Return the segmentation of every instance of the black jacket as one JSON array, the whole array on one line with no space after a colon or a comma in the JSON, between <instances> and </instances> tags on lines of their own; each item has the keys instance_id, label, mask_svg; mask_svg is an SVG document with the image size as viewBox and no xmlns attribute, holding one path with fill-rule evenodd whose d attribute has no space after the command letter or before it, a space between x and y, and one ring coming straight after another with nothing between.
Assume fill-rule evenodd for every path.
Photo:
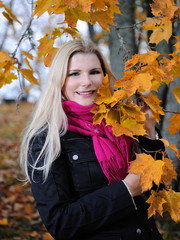
<instances>
[{"instance_id":1,"label":"black jacket","mask_svg":"<svg viewBox=\"0 0 180 240\"><path fill-rule=\"evenodd\" d=\"M72 132L68 132L61 138L62 150L61 155L54 161L47 179L43 184L42 171L35 171L34 176L34 180L31 185L33 194L42 220L50 234L57 240L149 240L163 240L156 228L153 218L147 219L147 207L143 196L134 197L134 203L123 181L119 181L109 186L107 180L100 167L95 155L91 137L83 136ZM33 163L37 157L45 141L46 134L44 132L33 140L29 153L29 163ZM151 150L156 150L163 147L160 141L147 140L149 148L151 145ZM29 165L29 175L33 171ZM39 165L43 164L43 157L42 157Z\"/></svg>"}]
</instances>

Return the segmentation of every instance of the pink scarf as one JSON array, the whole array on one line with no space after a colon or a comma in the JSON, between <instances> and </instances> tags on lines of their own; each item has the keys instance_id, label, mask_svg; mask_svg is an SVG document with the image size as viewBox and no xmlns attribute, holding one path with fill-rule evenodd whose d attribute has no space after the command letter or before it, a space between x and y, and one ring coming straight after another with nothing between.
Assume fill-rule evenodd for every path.
<instances>
[{"instance_id":1,"label":"pink scarf","mask_svg":"<svg viewBox=\"0 0 180 240\"><path fill-rule=\"evenodd\" d=\"M72 132L78 133L87 136L92 136L93 144L96 156L99 163L102 169L110 184L118 181L124 179L127 174L129 167L129 161L133 160L132 147L134 140L131 138L124 135L119 137L115 137L110 126L105 126L105 121L102 121L101 125L93 125L92 120L93 122L93 114L90 112L93 107L97 105L94 104L89 106L84 106L80 105L75 102L71 101L63 101L63 108L67 116L68 120L68 130Z\"/></svg>"}]
</instances>

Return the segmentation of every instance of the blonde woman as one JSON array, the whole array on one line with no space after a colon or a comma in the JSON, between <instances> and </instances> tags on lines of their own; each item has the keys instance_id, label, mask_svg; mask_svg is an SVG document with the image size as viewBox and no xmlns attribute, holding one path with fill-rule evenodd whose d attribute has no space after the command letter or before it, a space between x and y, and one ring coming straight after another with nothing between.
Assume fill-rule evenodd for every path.
<instances>
[{"instance_id":1,"label":"blonde woman","mask_svg":"<svg viewBox=\"0 0 180 240\"><path fill-rule=\"evenodd\" d=\"M31 119L24 133L21 149L20 160L22 168L27 178L31 183L32 193L35 199L42 220L50 234L57 240L65 240L69 239L76 240L109 240L133 240L137 239L152 240L162 239L155 225L153 218L147 219L147 208L141 195L142 191L139 182L139 176L127 173L129 164L133 157L132 148L135 142L127 136L115 137L112 132L111 128L106 126L104 121L99 125L92 125L92 119L93 115L90 111L94 105L94 100L97 95L97 90L102 83L104 77L107 73L111 82L116 80L109 68L101 53L94 44L88 41L80 40L73 40L63 45L58 51L53 61L46 87L39 101ZM147 130L150 138L145 138L145 144L144 139L140 139L145 150L148 145L152 152L162 148L161 142L155 139L155 129L151 121L147 120Z\"/></svg>"}]
</instances>

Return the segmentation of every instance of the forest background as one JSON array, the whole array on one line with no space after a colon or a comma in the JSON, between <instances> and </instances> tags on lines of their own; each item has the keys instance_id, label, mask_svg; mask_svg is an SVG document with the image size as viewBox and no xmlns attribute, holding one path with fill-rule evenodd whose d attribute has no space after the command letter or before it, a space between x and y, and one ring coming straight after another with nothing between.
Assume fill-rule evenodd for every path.
<instances>
[{"instance_id":1,"label":"forest background","mask_svg":"<svg viewBox=\"0 0 180 240\"><path fill-rule=\"evenodd\" d=\"M72 3L68 0L60 1L51 1L9 0L0 2L1 13L0 18L0 57L1 77L0 81L1 93L0 118L0 231L0 239L52 239L43 226L36 210L29 186L23 186L19 179L23 178L18 163L20 140L19 136L31 111L43 88L46 81L52 56L54 52L54 48L58 48L62 43L71 39L80 37L89 38L96 43L103 52L117 78L122 79L125 74L124 69L129 65L125 62L131 59L134 54L144 54L150 51L159 52L161 58L168 55L167 59L176 59L173 70L168 70L174 78L168 82L162 81L157 92L158 98L162 101L160 105L164 112L157 121L157 125L164 139L170 142L165 144L172 146L168 152L178 175L177 181L173 181L173 189L178 193L180 189L179 175L180 171L180 162L177 156L180 146L179 127L178 123L179 117L179 58L171 53L178 55L180 48L178 44L180 31L179 18L179 1L165 1L152 1L142 0L134 1L130 0L96 1L91 0L85 1L77 0ZM164 239L180 239L179 224L171 219L168 214L164 214L164 218L157 216L157 223ZM143 25L150 17L154 22L149 26ZM108 102L103 100L99 105L108 108ZM169 22L162 22L162 18L169 16ZM52 8L61 2L66 3L66 7L62 4L57 8ZM176 131L173 131L167 127L172 123ZM128 63L132 66L136 63L135 56L133 61ZM142 61L141 69L149 64ZM175 115L175 122L167 120ZM152 39L152 35L156 30L156 38ZM153 2L156 10L152 11ZM148 80L144 75L146 86ZM92 3L95 10L91 11ZM153 57L154 61L157 61L157 57ZM103 92L99 93L103 99ZM169 29L172 24L172 33ZM158 27L162 30L157 33ZM165 36L161 36L165 31Z\"/></svg>"}]
</instances>

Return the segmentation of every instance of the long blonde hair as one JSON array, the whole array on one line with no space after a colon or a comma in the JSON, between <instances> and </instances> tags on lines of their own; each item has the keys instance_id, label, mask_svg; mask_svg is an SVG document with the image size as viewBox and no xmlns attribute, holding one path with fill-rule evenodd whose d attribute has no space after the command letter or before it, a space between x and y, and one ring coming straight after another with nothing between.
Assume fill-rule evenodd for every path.
<instances>
[{"instance_id":1,"label":"long blonde hair","mask_svg":"<svg viewBox=\"0 0 180 240\"><path fill-rule=\"evenodd\" d=\"M66 79L68 68L68 64L71 57L76 53L92 53L96 54L101 63L104 74L108 74L110 82L115 81L115 77L111 71L103 56L96 46L92 42L79 39L70 41L62 46L57 52L55 57L52 62L48 79L46 87L39 100L27 127L23 130L23 135L20 154L20 165L26 176L30 182L30 178L28 172L28 155L31 150L31 144L33 139L41 133L46 130L47 132L45 143L33 165L32 168L33 169L31 178L33 179L34 170L39 170L43 171L43 177L45 181L46 179L53 161L57 158L61 151L60 137L66 133L67 129L67 118L65 113L62 107L62 95L61 90L64 85ZM38 167L38 163L43 155L44 162L42 167Z\"/></svg>"}]
</instances>

